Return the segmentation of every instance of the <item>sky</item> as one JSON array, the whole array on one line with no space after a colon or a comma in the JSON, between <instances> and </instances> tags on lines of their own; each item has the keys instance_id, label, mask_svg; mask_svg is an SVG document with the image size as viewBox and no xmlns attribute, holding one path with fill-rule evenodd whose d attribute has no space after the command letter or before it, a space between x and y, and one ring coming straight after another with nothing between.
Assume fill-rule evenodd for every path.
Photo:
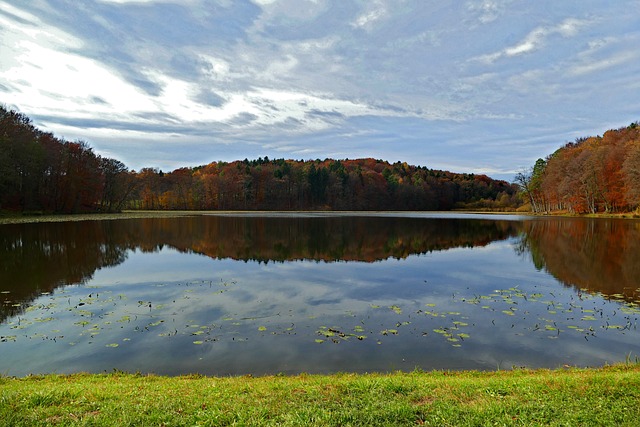
<instances>
[{"instance_id":1,"label":"sky","mask_svg":"<svg viewBox=\"0 0 640 427\"><path fill-rule=\"evenodd\" d=\"M167 171L186 166L262 157L293 159L351 159L368 157L458 172L481 173L506 181L575 138L598 135L640 120L640 0L449 0L0 0L0 104L26 114L38 128L70 141L87 141L97 154L121 160L131 169L154 167Z\"/></svg>"}]
</instances>

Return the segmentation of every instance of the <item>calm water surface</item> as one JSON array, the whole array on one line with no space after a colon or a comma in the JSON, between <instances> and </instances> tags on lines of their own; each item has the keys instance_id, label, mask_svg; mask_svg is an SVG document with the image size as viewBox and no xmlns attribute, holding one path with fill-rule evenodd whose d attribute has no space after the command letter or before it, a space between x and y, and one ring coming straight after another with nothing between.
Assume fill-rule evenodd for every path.
<instances>
[{"instance_id":1,"label":"calm water surface","mask_svg":"<svg viewBox=\"0 0 640 427\"><path fill-rule=\"evenodd\" d=\"M191 373L214 375L240 374L360 372L425 369L509 369L515 366L555 368L564 365L597 366L640 356L639 306L640 282L640 222L633 220L587 219L431 214L337 215L245 214L38 224L0 225L0 374L22 376L31 373L126 370L173 375Z\"/></svg>"}]
</instances>

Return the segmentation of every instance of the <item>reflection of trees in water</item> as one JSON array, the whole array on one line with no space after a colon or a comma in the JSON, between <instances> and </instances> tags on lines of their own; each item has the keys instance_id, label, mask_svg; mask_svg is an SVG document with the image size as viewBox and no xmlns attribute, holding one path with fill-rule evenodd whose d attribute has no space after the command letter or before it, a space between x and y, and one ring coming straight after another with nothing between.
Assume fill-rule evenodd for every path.
<instances>
[{"instance_id":1,"label":"reflection of trees in water","mask_svg":"<svg viewBox=\"0 0 640 427\"><path fill-rule=\"evenodd\" d=\"M129 220L7 225L0 227L0 291L10 291L0 295L0 320L21 310L11 301L28 301L59 286L84 283L91 278L97 269L123 263L128 249L139 249L146 253L156 251L167 245L184 252L195 252L217 259L229 258L238 260L263 262L296 260L373 262L390 258L401 259L413 254L419 254L459 247L483 246L493 241L504 239L517 234L520 223L510 221L373 217L233 217L197 216L195 217L134 219Z\"/></svg>"},{"instance_id":2,"label":"reflection of trees in water","mask_svg":"<svg viewBox=\"0 0 640 427\"><path fill-rule=\"evenodd\" d=\"M180 251L199 253L215 259L231 259L261 262L299 260L310 260L319 262L348 261L373 262L391 258L402 259L413 254L422 254L457 247L484 246L494 241L520 235L518 252L531 257L537 268L546 270L564 285L609 295L622 294L629 300L637 300L640 286L640 221L570 218L543 218L521 222L493 220L386 217L232 217L196 216L192 217L11 225L0 226L0 293L0 306L0 321L11 315L19 314L25 305L16 307L12 301L29 301L60 286L85 283L98 269L123 263L130 249L153 252L167 245Z\"/></svg>"},{"instance_id":3,"label":"reflection of trees in water","mask_svg":"<svg viewBox=\"0 0 640 427\"><path fill-rule=\"evenodd\" d=\"M638 299L638 288L640 288L640 222L628 220L572 218L550 218L525 222L522 236L518 251L522 253L528 252L537 268L544 269L565 285L609 295L622 294L628 299Z\"/></svg>"},{"instance_id":4,"label":"reflection of trees in water","mask_svg":"<svg viewBox=\"0 0 640 427\"><path fill-rule=\"evenodd\" d=\"M175 227L165 219L155 219L150 237L162 235L162 239L179 250L193 251L215 258L226 258L264 262L273 261L308 260L321 261L351 261L372 262L392 258L401 259L413 254L418 254L458 247L483 246L493 241L507 238L517 233L515 222L484 220L468 220L373 217L346 217L301 218L243 217L192 218L181 222L179 227Z\"/></svg>"},{"instance_id":5,"label":"reflection of trees in water","mask_svg":"<svg viewBox=\"0 0 640 427\"><path fill-rule=\"evenodd\" d=\"M59 286L84 283L91 278L97 269L121 263L126 259L126 250L129 246L118 240L118 232L113 231L118 228L114 222L87 221L80 223L22 224L0 226L0 291L7 292L0 295L0 321L9 315L18 314L22 309L16 302L31 300L45 292L50 292Z\"/></svg>"}]
</instances>

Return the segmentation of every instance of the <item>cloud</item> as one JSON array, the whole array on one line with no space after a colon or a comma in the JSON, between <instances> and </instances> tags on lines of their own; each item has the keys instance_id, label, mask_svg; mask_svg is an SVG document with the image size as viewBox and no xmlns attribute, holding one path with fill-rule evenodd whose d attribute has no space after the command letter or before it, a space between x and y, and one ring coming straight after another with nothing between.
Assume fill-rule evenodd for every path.
<instances>
[{"instance_id":1,"label":"cloud","mask_svg":"<svg viewBox=\"0 0 640 427\"><path fill-rule=\"evenodd\" d=\"M504 2L499 1L495 0L487 0L479 1L476 0L468 2L467 7L471 12L478 14L478 20L483 24L487 24L494 21L503 13L505 6Z\"/></svg>"},{"instance_id":2,"label":"cloud","mask_svg":"<svg viewBox=\"0 0 640 427\"><path fill-rule=\"evenodd\" d=\"M104 3L126 4L135 3L144 3L163 2L167 2L167 0L98 0L99 2Z\"/></svg>"},{"instance_id":3,"label":"cloud","mask_svg":"<svg viewBox=\"0 0 640 427\"><path fill-rule=\"evenodd\" d=\"M621 52L602 59L583 64L572 66L569 70L569 74L573 76L578 76L601 71L609 69L613 67L618 67L623 65L636 63L640 59L640 55L634 51L629 51L625 52Z\"/></svg>"},{"instance_id":4,"label":"cloud","mask_svg":"<svg viewBox=\"0 0 640 427\"><path fill-rule=\"evenodd\" d=\"M558 34L564 37L573 37L578 33L579 29L589 24L591 21L569 18L555 26L539 26L526 35L524 39L515 45L507 47L497 52L480 56L473 59L488 63L493 63L497 60L506 57L513 57L518 56L536 51L544 47L546 42L549 37Z\"/></svg>"},{"instance_id":5,"label":"cloud","mask_svg":"<svg viewBox=\"0 0 640 427\"><path fill-rule=\"evenodd\" d=\"M628 46L637 45L640 41L640 33L634 33L619 37L610 37L599 38L589 41L587 48L577 54L575 59L568 69L568 73L574 78L615 68L619 70L621 68L630 72L634 69L638 69L638 62L640 55L636 49L628 49Z\"/></svg>"},{"instance_id":6,"label":"cloud","mask_svg":"<svg viewBox=\"0 0 640 427\"><path fill-rule=\"evenodd\" d=\"M163 49L164 39L148 38L150 29L139 26L143 21L138 17L134 23L132 12L122 9L123 21L116 20L116 15L105 14L90 18L99 24L109 45L108 50L96 51L96 41L80 27L80 33L72 35L42 22L36 22L48 34L64 34L65 44L56 48L34 44L29 48L17 48L14 55L20 59L20 65L4 76L15 82L17 74L28 76L40 92L55 93L57 110L74 115L78 109L74 104L82 105L96 99L103 99L103 105L117 111L109 116L132 117L142 113L161 112L186 123L224 123L241 114L249 114L255 119L243 122L250 126L266 126L285 123L288 119L300 131L310 132L336 124L335 116L330 122L320 112L346 117L357 115L422 115L426 117L444 117L447 113L437 105L431 105L427 113L422 109L397 109L375 106L380 100L368 93L364 87L357 93L359 76L345 66L346 58L335 54L346 47L339 33L316 38L304 38L274 44L262 33L259 40L241 40L235 45L209 48L202 44L207 36L216 37L215 26L210 25L188 46L180 46L185 37L171 39L177 49ZM287 9L288 16L310 22L323 16L327 9L319 2L308 2L309 10L299 6ZM381 1L365 8L360 16L380 17L386 6ZM45 72L27 64L39 62L27 58L48 58L53 65ZM255 29L276 17L262 17L260 21L244 28L256 38ZM38 112L53 105L49 99L43 104L24 105L29 109ZM157 10L149 15L147 25L155 26L160 16ZM123 25L130 25L134 34L123 36ZM304 98L308 109L292 101L295 97ZM274 2L269 6L281 10L288 2ZM177 21L188 19L189 14L180 9ZM424 42L426 36L424 31L416 36L415 43ZM144 37L144 45L136 41Z\"/></svg>"},{"instance_id":7,"label":"cloud","mask_svg":"<svg viewBox=\"0 0 640 427\"><path fill-rule=\"evenodd\" d=\"M380 20L385 16L387 12L385 7L379 2L372 2L374 7L358 17L355 21L351 23L352 27L367 29L371 29L376 22Z\"/></svg>"},{"instance_id":8,"label":"cloud","mask_svg":"<svg viewBox=\"0 0 640 427\"><path fill-rule=\"evenodd\" d=\"M274 3L279 0L253 0L253 2L261 6L266 6L270 5Z\"/></svg>"},{"instance_id":9,"label":"cloud","mask_svg":"<svg viewBox=\"0 0 640 427\"><path fill-rule=\"evenodd\" d=\"M2 42L4 55L12 60L0 64L0 79L10 84L13 90L4 100L19 105L35 114L42 114L51 110L81 118L97 114L117 114L113 110L125 113L132 110L152 108L152 104L144 94L135 87L119 78L98 62L75 53L84 46L83 42L70 34L47 25L33 15L22 12L25 24L17 25L5 19L0 14L0 23L8 30L3 32ZM90 109L83 108L89 104L94 106Z\"/></svg>"},{"instance_id":10,"label":"cloud","mask_svg":"<svg viewBox=\"0 0 640 427\"><path fill-rule=\"evenodd\" d=\"M64 0L40 0L28 3L0 1L0 102L15 106L61 137L80 137L136 168L156 160L193 164L209 157L240 158L269 155L371 156L457 169L505 171L544 155L571 132L586 134L622 116L622 123L637 120L639 17L627 12L639 3L634 0L580 10L573 2L559 2L552 8L537 2L516 3L511 0L483 0L462 2L305 0L105 0L62 7ZM545 127L558 132L542 132Z\"/></svg>"}]
</instances>

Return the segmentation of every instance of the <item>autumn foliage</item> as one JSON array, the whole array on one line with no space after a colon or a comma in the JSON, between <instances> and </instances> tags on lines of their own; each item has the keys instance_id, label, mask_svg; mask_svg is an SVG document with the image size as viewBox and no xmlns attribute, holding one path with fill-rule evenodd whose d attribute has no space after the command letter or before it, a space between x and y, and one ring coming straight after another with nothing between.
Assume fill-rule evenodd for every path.
<instances>
[{"instance_id":1,"label":"autumn foliage","mask_svg":"<svg viewBox=\"0 0 640 427\"><path fill-rule=\"evenodd\" d=\"M626 212L638 209L640 205L640 125L636 122L626 127L605 132L603 136L580 138L573 142L567 144L545 159L539 159L529 172L518 174L516 179L526 195L532 208L536 212L565 211L572 213Z\"/></svg>"},{"instance_id":2,"label":"autumn foliage","mask_svg":"<svg viewBox=\"0 0 640 427\"><path fill-rule=\"evenodd\" d=\"M129 207L145 209L216 210L448 210L456 207L507 208L517 203L516 188L504 181L497 181L483 175L461 174L433 170L400 162L393 164L375 159L339 160L326 159L310 161L260 158L253 161L215 162L197 168L181 168L169 173L163 173L156 169L142 169L137 175L139 182L136 194Z\"/></svg>"},{"instance_id":3,"label":"autumn foliage","mask_svg":"<svg viewBox=\"0 0 640 427\"><path fill-rule=\"evenodd\" d=\"M35 128L27 116L0 106L0 210L24 212L53 212L60 213L106 211L117 211L123 207L135 185L134 175L120 161L96 155L86 142L79 141L73 142L62 140Z\"/></svg>"}]
</instances>

